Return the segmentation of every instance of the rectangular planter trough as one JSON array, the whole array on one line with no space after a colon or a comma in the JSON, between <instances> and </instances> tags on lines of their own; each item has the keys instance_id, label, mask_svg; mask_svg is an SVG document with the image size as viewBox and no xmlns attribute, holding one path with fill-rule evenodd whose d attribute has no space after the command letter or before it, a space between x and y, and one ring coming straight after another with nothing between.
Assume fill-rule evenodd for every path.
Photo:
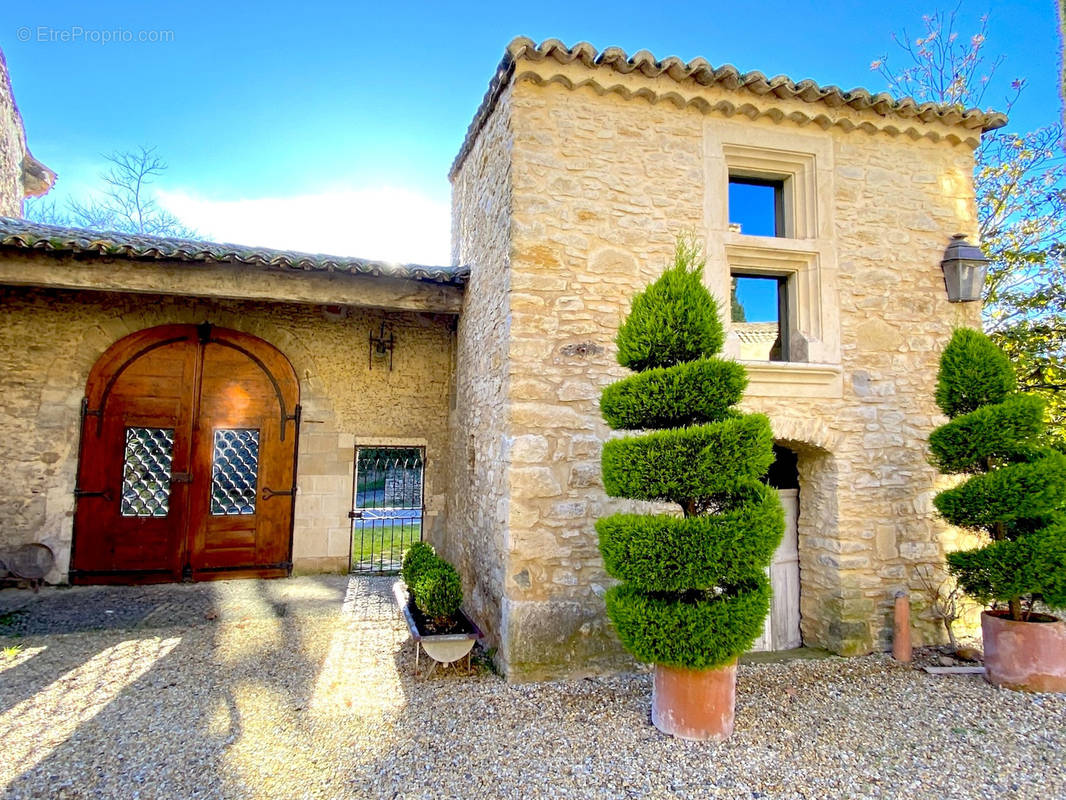
<instances>
[{"instance_id":1,"label":"rectangular planter trough","mask_svg":"<svg viewBox=\"0 0 1066 800\"><path fill-rule=\"evenodd\" d=\"M468 670L470 666L470 654L475 643L484 636L476 624L460 609L455 626L460 632L444 634L431 634L420 628L419 621L421 616L416 609L412 608L413 602L401 580L394 583L393 590L395 598L416 644L415 670L418 671L420 653L423 649L434 662L431 673L437 663L448 665L466 656Z\"/></svg>"}]
</instances>

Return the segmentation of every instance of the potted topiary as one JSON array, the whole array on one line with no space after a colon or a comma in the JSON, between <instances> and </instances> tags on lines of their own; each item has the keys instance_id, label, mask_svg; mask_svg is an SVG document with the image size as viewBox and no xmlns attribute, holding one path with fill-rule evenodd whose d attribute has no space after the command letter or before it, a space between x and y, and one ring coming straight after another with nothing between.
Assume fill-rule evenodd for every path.
<instances>
[{"instance_id":1,"label":"potted topiary","mask_svg":"<svg viewBox=\"0 0 1066 800\"><path fill-rule=\"evenodd\" d=\"M448 664L469 656L476 641L482 637L481 631L461 609L463 596L460 576L452 565L437 555L431 546L423 542L414 542L404 554L401 571L403 582L394 584L394 593L416 645L416 671L419 665L419 654L423 650L437 663Z\"/></svg>"},{"instance_id":2,"label":"potted topiary","mask_svg":"<svg viewBox=\"0 0 1066 800\"><path fill-rule=\"evenodd\" d=\"M930 434L931 461L942 472L967 476L957 487L939 493L933 502L946 521L987 538L987 543L977 548L947 555L948 567L964 590L979 601L993 606L981 614L986 676L994 684L1031 691L1066 691L1066 622L1035 609L1040 601L1051 608L1066 606L1066 456L1045 445L1044 403L1039 397L1016 392L1014 372L1005 354L983 333L963 328L954 333L941 358L936 395L937 404L950 421Z\"/></svg>"},{"instance_id":3,"label":"potted topiary","mask_svg":"<svg viewBox=\"0 0 1066 800\"><path fill-rule=\"evenodd\" d=\"M678 504L681 515L618 513L596 521L600 549L607 572L622 582L606 593L607 612L622 642L639 660L655 664L651 721L662 731L685 739L724 739L733 729L736 660L760 635L769 607L770 590L766 571L785 528L778 494L760 481L774 458L769 420L761 414L743 414L733 408L748 384L742 365L715 357L724 340L717 304L702 282L703 260L696 244L680 240L672 267L635 298L617 336L618 362L636 373L607 387L601 395L601 411L610 428L651 431L606 442L602 455L603 480L608 496Z\"/></svg>"}]
</instances>

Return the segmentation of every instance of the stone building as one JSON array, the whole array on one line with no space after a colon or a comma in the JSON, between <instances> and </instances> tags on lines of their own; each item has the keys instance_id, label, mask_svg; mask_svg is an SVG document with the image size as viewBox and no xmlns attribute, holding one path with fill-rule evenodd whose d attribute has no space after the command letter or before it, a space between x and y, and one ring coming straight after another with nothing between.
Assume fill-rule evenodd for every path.
<instances>
[{"instance_id":1,"label":"stone building","mask_svg":"<svg viewBox=\"0 0 1066 800\"><path fill-rule=\"evenodd\" d=\"M745 361L751 380L744 404L771 416L779 451L771 477L787 502L791 536L774 566L775 608L761 647L813 645L852 655L885 646L894 591L918 587L918 566L938 563L957 540L932 511L937 474L926 462L925 439L939 419L932 397L939 352L955 325L980 325L977 303L949 304L939 261L953 233L977 233L971 167L981 132L1004 124L1003 115L953 109L671 59L516 39L509 45L452 168L454 267L411 267L232 246L55 229L0 219L0 354L6 403L0 413L6 480L0 487L0 546L43 539L58 553L55 580L128 579L144 554L93 530L144 531L158 579L348 569L357 559L352 536L374 512L375 482L359 485L360 453L391 446L418 450L426 491L421 533L461 569L469 612L489 636L498 664L513 680L612 669L627 662L603 614L604 575L592 523L618 506L601 489L598 454L609 432L597 412L600 389L625 373L615 362L613 338L632 296L668 264L678 235L694 234L705 243L707 285L722 301L750 289L773 295L761 318L734 323L722 302L728 354ZM226 472L253 451L261 471ZM758 226L735 219L745 195Z\"/></svg>"},{"instance_id":2,"label":"stone building","mask_svg":"<svg viewBox=\"0 0 1066 800\"><path fill-rule=\"evenodd\" d=\"M41 195L50 190L56 175L32 156L27 147L23 122L15 101L4 55L0 51L0 216L21 216L24 197Z\"/></svg>"}]
</instances>

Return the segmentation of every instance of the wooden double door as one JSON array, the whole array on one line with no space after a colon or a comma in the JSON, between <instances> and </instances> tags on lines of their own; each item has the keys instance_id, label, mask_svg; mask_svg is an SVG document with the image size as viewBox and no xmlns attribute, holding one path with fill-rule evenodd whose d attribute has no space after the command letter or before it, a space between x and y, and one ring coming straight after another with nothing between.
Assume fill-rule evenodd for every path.
<instances>
[{"instance_id":1,"label":"wooden double door","mask_svg":"<svg viewBox=\"0 0 1066 800\"><path fill-rule=\"evenodd\" d=\"M293 368L284 355L260 338L206 324L160 326L127 336L107 350L90 373L83 410L71 574L75 583L136 583L243 576L274 577L290 572L296 448L299 426L299 387Z\"/></svg>"}]
</instances>

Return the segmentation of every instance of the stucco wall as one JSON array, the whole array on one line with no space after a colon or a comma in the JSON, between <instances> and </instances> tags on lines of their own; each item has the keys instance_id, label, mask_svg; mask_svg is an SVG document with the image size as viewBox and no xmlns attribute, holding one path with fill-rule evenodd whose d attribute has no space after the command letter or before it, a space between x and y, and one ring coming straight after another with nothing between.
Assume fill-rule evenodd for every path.
<instances>
[{"instance_id":1,"label":"stucco wall","mask_svg":"<svg viewBox=\"0 0 1066 800\"><path fill-rule=\"evenodd\" d=\"M609 434L596 405L602 386L626 374L615 362L613 338L634 292L655 278L670 259L677 234L691 231L707 242L707 284L722 298L728 286L728 251L751 243L727 229L722 143L752 141L809 156L811 195L806 240L794 246L821 269L814 287L827 307L818 338L806 344L822 364L761 371L744 405L769 413L779 440L800 452L802 624L806 642L851 654L886 645L892 596L897 588L919 588L914 566L937 561L953 536L934 517L931 501L937 476L926 462L925 437L938 420L932 395L939 352L954 326L978 324L977 305L953 306L946 299L939 262L951 233L975 231L971 144L950 142L947 126L936 125L935 141L836 126L827 130L790 121L787 106L756 121L708 113L714 95L766 105L777 101L697 88L709 102L683 106L538 79L518 82L507 102L513 138L511 161L514 206L509 270L501 274L501 262L470 259L474 275L505 275L510 325L506 391L507 433L512 443L504 523L508 541L499 662L515 678L608 668L624 659L605 620L601 595L607 582L597 548L593 521L619 506L604 496L599 477L599 449ZM581 68L550 63L543 70L576 71ZM626 75L630 91L642 79ZM644 82L662 90L666 79ZM458 177L468 180L469 160Z\"/></svg>"},{"instance_id":2,"label":"stucco wall","mask_svg":"<svg viewBox=\"0 0 1066 800\"><path fill-rule=\"evenodd\" d=\"M159 324L209 322L262 337L291 360L300 381L303 416L298 462L298 490L294 531L294 570L299 571L347 570L355 444L406 444L426 446L426 537L437 541L443 537L448 450L447 419L452 357L452 316L350 309L342 316L325 314L323 307L141 295L0 287L0 431L0 463L4 463L4 480L0 485L0 548L27 541L45 541L57 552L58 570L49 579L62 580L68 567L81 400L90 368L107 347L126 334ZM396 333L393 372L377 363L368 369L368 334L387 318Z\"/></svg>"}]
</instances>

